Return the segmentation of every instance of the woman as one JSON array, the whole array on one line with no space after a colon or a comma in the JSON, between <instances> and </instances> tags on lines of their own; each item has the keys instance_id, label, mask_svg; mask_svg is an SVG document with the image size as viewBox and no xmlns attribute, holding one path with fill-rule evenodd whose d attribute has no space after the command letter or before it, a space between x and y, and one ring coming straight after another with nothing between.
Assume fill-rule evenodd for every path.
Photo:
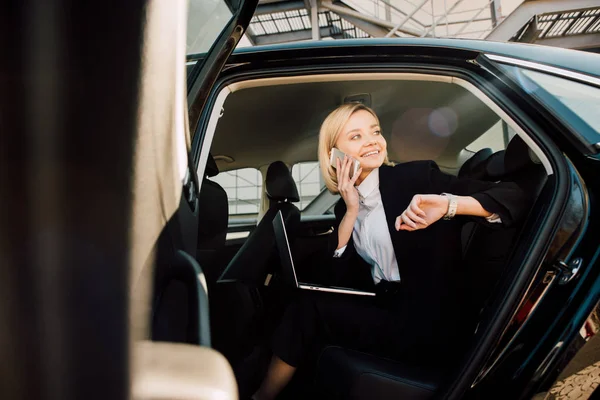
<instances>
[{"instance_id":1,"label":"woman","mask_svg":"<svg viewBox=\"0 0 600 400\"><path fill-rule=\"evenodd\" d=\"M259 400L274 398L290 380L299 363L322 344L336 344L389 357L433 362L437 359L451 359L460 347L457 341L461 336L460 327L467 329L464 322L469 315L461 271L462 248L460 238L461 226L467 216L483 224L509 226L519 219L528 203L524 193L514 184L485 182L456 178L441 172L433 161L419 161L393 165L387 158L387 146L376 115L371 109L360 104L346 104L333 111L322 124L319 140L319 160L327 189L342 196L335 209L337 228L332 234L331 253L335 284L376 290L376 298L342 295L312 298L307 297L289 307L273 337L273 358L265 379L253 398ZM328 162L333 146L348 155L333 168ZM350 177L353 159L360 161L360 169Z\"/></svg>"}]
</instances>

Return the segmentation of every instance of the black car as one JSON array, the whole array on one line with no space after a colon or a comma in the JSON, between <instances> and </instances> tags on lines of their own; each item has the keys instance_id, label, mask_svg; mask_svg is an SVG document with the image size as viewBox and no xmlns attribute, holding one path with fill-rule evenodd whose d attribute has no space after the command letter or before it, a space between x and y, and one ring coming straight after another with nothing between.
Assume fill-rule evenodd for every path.
<instances>
[{"instance_id":1,"label":"black car","mask_svg":"<svg viewBox=\"0 0 600 400\"><path fill-rule=\"evenodd\" d=\"M280 160L297 169L316 161L316 145L319 125L329 111L346 101L360 101L373 107L381 118L383 131L390 145L390 158L398 162L433 158L446 172L481 179L515 181L529 189L537 198L523 225L509 233L464 232L463 246L473 299L479 308L468 350L450 371L415 367L339 348L326 348L306 380L325 393L343 398L429 398L435 396L453 398L525 398L548 391L571 359L579 357L595 363L600 355L585 355L585 344L596 331L598 229L593 217L600 147L600 58L594 54L521 44L423 38L349 41L326 41L240 49L227 58L228 50L215 46L209 54L187 56L192 149L199 176L208 176L204 167L211 156L220 170L234 176L252 167L264 174L269 163ZM200 263L219 296L241 296L250 310L234 313L216 296L213 306L213 343L231 359L241 385L248 358L252 356L252 340L261 343L255 327L281 298L261 285L273 267L265 231L277 202L240 211L235 207L245 196L228 187L230 211L224 261ZM323 190L299 201L302 217L293 252L302 274L314 279L323 278L315 268L323 254L332 222L331 208L337 199ZM247 24L250 13L242 6L231 29ZM254 289L224 290L232 281L246 283ZM235 36L225 29L223 43ZM237 322L218 320L225 314ZM265 214L256 226L257 214ZM212 179L227 185L227 179ZM242 267L250 259L253 267Z\"/></svg>"},{"instance_id":2,"label":"black car","mask_svg":"<svg viewBox=\"0 0 600 400\"><path fill-rule=\"evenodd\" d=\"M101 128L92 124L68 125L70 138L83 126L96 133L91 151L67 153L74 165L91 167L59 169L73 178L63 199L77 199L65 213L71 234L58 248L76 250L56 269L69 276L66 292L81 296L68 298L70 314L57 314L60 321L72 322L65 334L85 333L87 340L46 352L47 347L61 343L56 325L39 344L39 355L68 352L69 379L84 377L69 392L74 398L98 383L94 377L104 376L122 389L110 392L108 384L95 393L117 397L127 391L128 339L147 339L134 345L132 383L136 397L223 398L252 395L268 361L268 338L278 317L296 292L280 280L271 220L282 204L294 203L300 218L292 248L299 275L315 280L328 280L321 267L334 218L332 210L337 199L314 181L318 127L330 110L345 102L360 101L377 111L394 162L432 158L445 172L484 180L516 182L536 198L523 223L511 229L490 231L467 224L462 237L466 286L477 311L462 356L436 365L417 366L337 347L326 347L283 394L281 398L438 398L517 399L557 395L565 378L600 360L593 337L598 330L600 220L594 217L600 191L600 55L522 44L427 38L312 42L234 50L252 16L257 1L207 4L200 1L190 7L188 35L204 39L203 53L187 55L187 120L182 98L183 60L170 61L182 55L181 4L173 7L179 14L157 6L130 10L140 25L115 24L130 46L125 79L120 80L116 60L108 56L101 66L86 60L95 82L102 82L102 67L125 88L119 110L105 97L89 99L90 104L106 110ZM24 269L43 287L58 276L33 267ZM291 169L287 175L266 177L267 166L281 160ZM82 353L97 363L86 373L75 368ZM40 380L51 370L45 362L33 375ZM81 262L95 274L71 274ZM84 171L106 171L91 184ZM594 390L597 376L592 371L585 390ZM300 195L281 189L290 183L299 186ZM59 310L62 303L47 302L47 311ZM124 306L133 292L130 315ZM47 251L52 242L34 242ZM118 211L92 213L94 207ZM43 326L44 317L35 313L38 326ZM20 181L12 179L11 188L16 192ZM148 302L148 282L155 288ZM69 89L78 96L76 81ZM102 230L87 230L94 223ZM135 44L143 38L140 52Z\"/></svg>"}]
</instances>

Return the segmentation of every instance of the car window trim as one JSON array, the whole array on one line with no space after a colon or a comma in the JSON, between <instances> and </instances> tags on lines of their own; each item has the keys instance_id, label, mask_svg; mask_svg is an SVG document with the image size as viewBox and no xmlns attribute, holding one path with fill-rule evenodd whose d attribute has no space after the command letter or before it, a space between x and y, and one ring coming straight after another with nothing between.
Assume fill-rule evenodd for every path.
<instances>
[{"instance_id":1,"label":"car window trim","mask_svg":"<svg viewBox=\"0 0 600 400\"><path fill-rule=\"evenodd\" d=\"M556 67L529 61L491 54L484 54L484 56L490 60L506 64L518 66L551 74L565 78L600 87L600 78L593 77L593 76Z\"/></svg>"}]
</instances>

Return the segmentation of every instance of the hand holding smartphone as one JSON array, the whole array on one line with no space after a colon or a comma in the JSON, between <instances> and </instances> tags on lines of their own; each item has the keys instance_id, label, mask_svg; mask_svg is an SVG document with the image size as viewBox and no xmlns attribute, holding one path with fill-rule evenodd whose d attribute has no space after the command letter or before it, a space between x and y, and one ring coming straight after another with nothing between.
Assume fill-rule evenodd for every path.
<instances>
[{"instance_id":1,"label":"hand holding smartphone","mask_svg":"<svg viewBox=\"0 0 600 400\"><path fill-rule=\"evenodd\" d=\"M335 147L333 147L331 151L330 160L330 165L334 168L336 168L336 159L340 159L340 164L344 161L345 153ZM352 178L357 172L360 167L360 162L351 157L349 157L353 162L352 168L350 170L350 178Z\"/></svg>"}]
</instances>

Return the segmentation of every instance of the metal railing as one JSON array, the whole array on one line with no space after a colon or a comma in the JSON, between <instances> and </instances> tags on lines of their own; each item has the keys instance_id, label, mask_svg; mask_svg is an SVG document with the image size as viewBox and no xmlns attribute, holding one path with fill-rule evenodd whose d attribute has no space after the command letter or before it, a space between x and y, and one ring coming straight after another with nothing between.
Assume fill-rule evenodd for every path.
<instances>
[{"instance_id":1,"label":"metal railing","mask_svg":"<svg viewBox=\"0 0 600 400\"><path fill-rule=\"evenodd\" d=\"M443 12L433 12L434 0L399 0L392 3L388 0L342 0L343 3L363 13L367 16L398 24L386 36L400 36L404 37L417 36L469 38L482 38L494 28L496 24L498 8L498 0L445 0ZM401 29L405 28L419 33L419 36L406 32ZM435 5L440 5L439 0Z\"/></svg>"}]
</instances>

